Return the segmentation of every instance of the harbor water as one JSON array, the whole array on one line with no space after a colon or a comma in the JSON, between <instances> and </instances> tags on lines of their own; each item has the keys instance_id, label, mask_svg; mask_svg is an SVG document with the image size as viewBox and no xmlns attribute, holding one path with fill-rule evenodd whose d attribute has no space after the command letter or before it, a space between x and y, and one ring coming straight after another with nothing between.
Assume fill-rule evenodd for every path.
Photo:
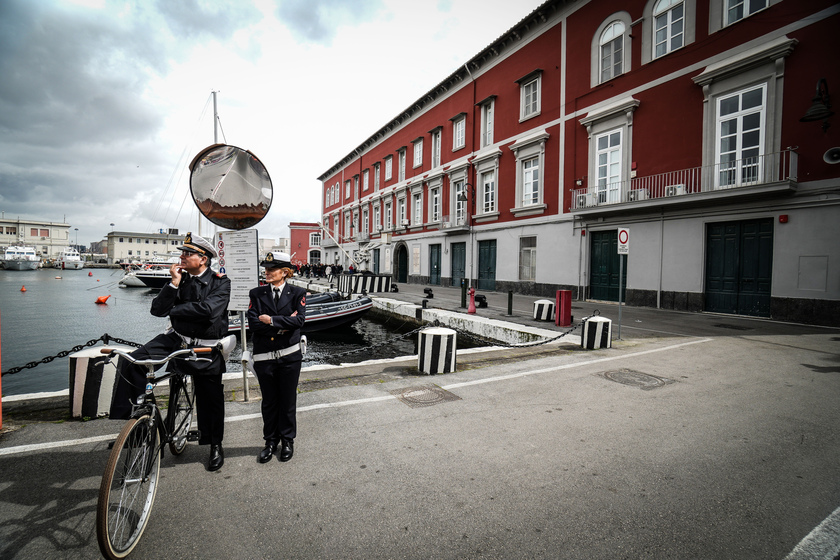
<instances>
[{"instance_id":1,"label":"harbor water","mask_svg":"<svg viewBox=\"0 0 840 560\"><path fill-rule=\"evenodd\" d=\"M119 288L118 283L123 274L121 269L102 269L72 270L42 269L31 271L0 271L0 342L2 346L2 372L51 356L106 335L132 342L143 343L166 329L168 319L151 316L149 309L157 291L141 288ZM304 367L322 363L353 363L376 358L386 358L416 354L416 336L398 337L415 327L400 320L394 319L381 323L364 316L352 326L338 331L308 334L309 346ZM3 395L11 395L68 390L69 358L64 357L1 378ZM238 359L242 352L238 346L228 362L228 371L242 371ZM97 297L109 295L106 304L96 304Z\"/></svg>"}]
</instances>

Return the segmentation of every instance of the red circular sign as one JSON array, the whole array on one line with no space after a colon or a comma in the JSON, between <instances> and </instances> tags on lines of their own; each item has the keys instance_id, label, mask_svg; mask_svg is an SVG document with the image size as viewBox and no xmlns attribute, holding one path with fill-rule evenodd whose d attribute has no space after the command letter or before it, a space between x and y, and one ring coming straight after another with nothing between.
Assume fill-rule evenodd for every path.
<instances>
[{"instance_id":1,"label":"red circular sign","mask_svg":"<svg viewBox=\"0 0 840 560\"><path fill-rule=\"evenodd\" d=\"M624 244L628 243L629 231L627 230L620 230L619 232L618 239L619 243Z\"/></svg>"}]
</instances>

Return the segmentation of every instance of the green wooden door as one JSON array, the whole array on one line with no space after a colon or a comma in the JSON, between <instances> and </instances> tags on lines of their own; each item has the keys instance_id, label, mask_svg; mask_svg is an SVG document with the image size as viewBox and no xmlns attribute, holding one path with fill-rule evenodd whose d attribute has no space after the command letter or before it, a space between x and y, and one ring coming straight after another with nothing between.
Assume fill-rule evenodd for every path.
<instances>
[{"instance_id":1,"label":"green wooden door","mask_svg":"<svg viewBox=\"0 0 840 560\"><path fill-rule=\"evenodd\" d=\"M612 231L590 232L591 246L590 293L590 299L606 301L619 301L619 273L621 268L617 248L617 230ZM624 284L626 289L627 259L625 259L624 278Z\"/></svg>"},{"instance_id":2,"label":"green wooden door","mask_svg":"<svg viewBox=\"0 0 840 560\"><path fill-rule=\"evenodd\" d=\"M429 246L430 253L429 260L429 283L432 285L441 285L441 244L433 244Z\"/></svg>"},{"instance_id":3,"label":"green wooden door","mask_svg":"<svg viewBox=\"0 0 840 560\"><path fill-rule=\"evenodd\" d=\"M459 243L453 243L451 246L451 268L452 272L451 276L452 280L452 286L457 287L461 287L461 280L465 278L466 260L466 243L463 242Z\"/></svg>"},{"instance_id":4,"label":"green wooden door","mask_svg":"<svg viewBox=\"0 0 840 560\"><path fill-rule=\"evenodd\" d=\"M407 283L408 279L408 255L407 248L402 244L397 251L397 281L403 283Z\"/></svg>"},{"instance_id":5,"label":"green wooden door","mask_svg":"<svg viewBox=\"0 0 840 560\"><path fill-rule=\"evenodd\" d=\"M707 225L706 279L705 310L715 312L770 317L770 310L772 267L773 223L771 217L766 219L712 224Z\"/></svg>"},{"instance_id":6,"label":"green wooden door","mask_svg":"<svg viewBox=\"0 0 840 560\"><path fill-rule=\"evenodd\" d=\"M477 288L487 290L495 290L496 249L496 240L478 241L478 275Z\"/></svg>"},{"instance_id":7,"label":"green wooden door","mask_svg":"<svg viewBox=\"0 0 840 560\"><path fill-rule=\"evenodd\" d=\"M380 272L380 249L375 249L373 252L373 273L378 275Z\"/></svg>"}]
</instances>

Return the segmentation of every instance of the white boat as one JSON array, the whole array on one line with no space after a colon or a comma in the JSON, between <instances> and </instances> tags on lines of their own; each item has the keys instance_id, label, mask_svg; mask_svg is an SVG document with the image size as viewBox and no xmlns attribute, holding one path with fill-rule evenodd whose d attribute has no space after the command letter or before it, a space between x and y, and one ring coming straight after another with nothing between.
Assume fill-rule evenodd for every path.
<instances>
[{"instance_id":1,"label":"white boat","mask_svg":"<svg viewBox=\"0 0 840 560\"><path fill-rule=\"evenodd\" d=\"M144 264L132 264L127 270L125 274L118 284L122 287L161 288L171 279L169 269L173 263L179 262L180 252L170 252L168 258L164 258L156 255L156 258L149 262Z\"/></svg>"},{"instance_id":2,"label":"white boat","mask_svg":"<svg viewBox=\"0 0 840 560\"><path fill-rule=\"evenodd\" d=\"M35 248L18 245L7 247L4 254L3 264L6 270L35 270L40 266L41 262L40 256L36 253Z\"/></svg>"},{"instance_id":3,"label":"white boat","mask_svg":"<svg viewBox=\"0 0 840 560\"><path fill-rule=\"evenodd\" d=\"M59 254L54 266L59 269L66 270L79 270L83 268L83 262L79 253L75 248L65 247Z\"/></svg>"}]
</instances>

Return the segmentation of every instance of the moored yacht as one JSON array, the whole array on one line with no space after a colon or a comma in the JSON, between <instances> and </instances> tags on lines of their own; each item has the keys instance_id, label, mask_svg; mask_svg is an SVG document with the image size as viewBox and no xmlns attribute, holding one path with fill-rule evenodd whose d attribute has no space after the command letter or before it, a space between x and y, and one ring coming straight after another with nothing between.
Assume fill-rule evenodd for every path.
<instances>
[{"instance_id":1,"label":"moored yacht","mask_svg":"<svg viewBox=\"0 0 840 560\"><path fill-rule=\"evenodd\" d=\"M3 261L4 268L8 270L35 270L40 266L41 260L34 248L20 245L14 245L6 248Z\"/></svg>"},{"instance_id":2,"label":"moored yacht","mask_svg":"<svg viewBox=\"0 0 840 560\"><path fill-rule=\"evenodd\" d=\"M57 268L64 270L79 270L83 268L83 262L79 253L75 248L69 247L65 247L59 254L54 266Z\"/></svg>"}]
</instances>

